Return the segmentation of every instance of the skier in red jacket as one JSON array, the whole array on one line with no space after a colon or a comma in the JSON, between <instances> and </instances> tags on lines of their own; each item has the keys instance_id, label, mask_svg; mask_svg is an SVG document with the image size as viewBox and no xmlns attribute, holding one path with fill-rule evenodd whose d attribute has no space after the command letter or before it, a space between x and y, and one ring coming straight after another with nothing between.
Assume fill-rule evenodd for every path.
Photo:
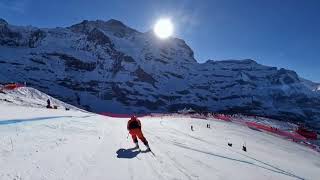
<instances>
[{"instance_id":1,"label":"skier in red jacket","mask_svg":"<svg viewBox=\"0 0 320 180\"><path fill-rule=\"evenodd\" d=\"M139 119L137 119L137 117L133 115L130 120L129 120L127 124L127 128L129 132L132 137L133 141L136 145L135 149L136 148L139 148L138 142L138 138L142 141L147 148L147 150L151 150L150 149L148 142L144 136L141 129L141 123Z\"/></svg>"}]
</instances>

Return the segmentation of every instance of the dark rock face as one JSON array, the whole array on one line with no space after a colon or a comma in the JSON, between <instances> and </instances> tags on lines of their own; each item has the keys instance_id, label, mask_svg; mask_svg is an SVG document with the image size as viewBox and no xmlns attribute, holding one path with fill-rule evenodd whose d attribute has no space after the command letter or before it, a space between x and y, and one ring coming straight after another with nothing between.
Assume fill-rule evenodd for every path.
<instances>
[{"instance_id":1,"label":"dark rock face","mask_svg":"<svg viewBox=\"0 0 320 180\"><path fill-rule=\"evenodd\" d=\"M81 33L88 34L91 30L95 28L100 29L104 31L111 31L114 36L121 38L123 38L136 33L140 33L139 32L129 27L128 27L121 22L113 19L112 19L108 21L97 20L95 21L91 21L85 20L78 24L73 25L69 28L74 32L77 33Z\"/></svg>"},{"instance_id":2,"label":"dark rock face","mask_svg":"<svg viewBox=\"0 0 320 180\"><path fill-rule=\"evenodd\" d=\"M200 64L195 60L193 51L182 39L170 38L164 41L159 41L151 32L141 33L116 20L102 21L84 21L67 28L44 29L13 26L0 19L0 52L0 82L24 82L66 102L85 109L96 112L110 111L120 113L143 112L162 112L175 111L188 107L201 111L209 111L229 113L239 113L260 115L272 117L289 121L301 121L320 130L320 90L320 85L300 78L294 71L261 65L251 59L239 60L211 61Z\"/></svg>"},{"instance_id":3,"label":"dark rock face","mask_svg":"<svg viewBox=\"0 0 320 180\"><path fill-rule=\"evenodd\" d=\"M272 83L276 85L287 84L299 83L301 81L296 73L296 72L288 70L281 68L277 73L272 76L271 79Z\"/></svg>"},{"instance_id":4,"label":"dark rock face","mask_svg":"<svg viewBox=\"0 0 320 180\"><path fill-rule=\"evenodd\" d=\"M13 30L9 29L7 24L0 24L0 45L5 46L18 46L20 45L19 41L22 37L20 33L12 31Z\"/></svg>"},{"instance_id":5,"label":"dark rock face","mask_svg":"<svg viewBox=\"0 0 320 180\"><path fill-rule=\"evenodd\" d=\"M96 63L90 63L84 62L74 57L70 56L66 54L56 53L50 53L46 55L52 56L56 56L63 60L64 60L65 64L65 70L67 71L72 70L77 71L82 70L89 71L93 71L96 67Z\"/></svg>"},{"instance_id":6,"label":"dark rock face","mask_svg":"<svg viewBox=\"0 0 320 180\"><path fill-rule=\"evenodd\" d=\"M0 45L5 46L27 46L31 48L34 48L39 45L40 41L45 38L46 34L45 32L39 29L31 31L28 35L27 33L27 39L23 39L22 34L21 32L14 30L10 29L9 25L5 22L0 22Z\"/></svg>"},{"instance_id":7,"label":"dark rock face","mask_svg":"<svg viewBox=\"0 0 320 180\"><path fill-rule=\"evenodd\" d=\"M109 46L113 48L113 43L112 45L111 41L103 32L96 28L93 29L93 30L88 33L87 39L89 42L93 42L96 45L105 45Z\"/></svg>"},{"instance_id":8,"label":"dark rock face","mask_svg":"<svg viewBox=\"0 0 320 180\"><path fill-rule=\"evenodd\" d=\"M29 39L29 43L28 43L30 48L34 48L38 46L41 40L45 38L46 37L46 33L45 32L40 30L35 30L37 31L32 32Z\"/></svg>"},{"instance_id":9,"label":"dark rock face","mask_svg":"<svg viewBox=\"0 0 320 180\"><path fill-rule=\"evenodd\" d=\"M152 77L153 76L147 73L140 67L138 67L138 69L132 74L134 75L138 78L134 79L137 81L145 82L150 84L154 86L156 85L154 84L158 81L156 80Z\"/></svg>"},{"instance_id":10,"label":"dark rock face","mask_svg":"<svg viewBox=\"0 0 320 180\"><path fill-rule=\"evenodd\" d=\"M90 25L88 20L85 20L81 22L81 23L73 25L70 27L71 31L75 33L81 33L88 34L91 30Z\"/></svg>"}]
</instances>

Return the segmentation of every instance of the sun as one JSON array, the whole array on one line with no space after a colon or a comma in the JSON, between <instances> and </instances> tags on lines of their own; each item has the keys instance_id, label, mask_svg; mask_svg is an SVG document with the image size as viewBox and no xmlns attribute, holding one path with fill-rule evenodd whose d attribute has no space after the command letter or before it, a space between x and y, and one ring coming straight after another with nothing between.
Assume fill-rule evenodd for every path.
<instances>
[{"instance_id":1,"label":"sun","mask_svg":"<svg viewBox=\"0 0 320 180\"><path fill-rule=\"evenodd\" d=\"M173 28L174 30L173 24L170 19L159 19L154 26L154 31L155 35L161 39L165 39L169 37L173 34Z\"/></svg>"}]
</instances>

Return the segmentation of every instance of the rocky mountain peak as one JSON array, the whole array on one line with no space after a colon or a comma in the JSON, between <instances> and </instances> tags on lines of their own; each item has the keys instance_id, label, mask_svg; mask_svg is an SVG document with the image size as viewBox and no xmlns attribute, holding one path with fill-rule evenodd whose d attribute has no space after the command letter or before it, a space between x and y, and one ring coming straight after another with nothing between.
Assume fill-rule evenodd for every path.
<instances>
[{"instance_id":1,"label":"rocky mountain peak","mask_svg":"<svg viewBox=\"0 0 320 180\"><path fill-rule=\"evenodd\" d=\"M127 26L123 23L120 21L113 19L111 19L107 21L99 20L91 21L85 20L80 23L73 25L70 27L69 28L74 32L78 32L87 34L88 33L92 30L95 29L101 29L102 31L109 32L116 36L117 37L121 38L131 36L132 34L139 33L139 32Z\"/></svg>"},{"instance_id":2,"label":"rocky mountain peak","mask_svg":"<svg viewBox=\"0 0 320 180\"><path fill-rule=\"evenodd\" d=\"M126 28L130 28L125 25L125 24L118 20L114 19L111 19L105 22L103 20L102 22L107 24L111 26L116 26Z\"/></svg>"},{"instance_id":3,"label":"rocky mountain peak","mask_svg":"<svg viewBox=\"0 0 320 180\"><path fill-rule=\"evenodd\" d=\"M300 82L300 78L299 77L295 71L289 70L282 68L277 72L276 76L275 74L276 83L285 84L289 84L298 83Z\"/></svg>"}]
</instances>

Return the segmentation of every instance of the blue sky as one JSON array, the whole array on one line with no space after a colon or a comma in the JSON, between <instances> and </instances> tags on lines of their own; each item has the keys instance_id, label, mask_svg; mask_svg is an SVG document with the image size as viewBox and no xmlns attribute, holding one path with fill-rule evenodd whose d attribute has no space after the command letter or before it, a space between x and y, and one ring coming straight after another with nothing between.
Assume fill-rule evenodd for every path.
<instances>
[{"instance_id":1,"label":"blue sky","mask_svg":"<svg viewBox=\"0 0 320 180\"><path fill-rule=\"evenodd\" d=\"M111 18L120 20L129 26L143 32L150 30L157 19L164 17L170 17L175 25L175 36L184 39L192 48L198 61L203 62L209 59L217 60L230 59L240 59L251 58L262 64L286 68L294 70L301 76L320 83L320 1L316 0L191 0L126 0L117 0L113 1L101 0L0 0L0 17L6 19L9 23L19 25L31 25L41 27L69 26L85 19L92 20L100 19L107 20Z\"/></svg>"}]
</instances>

